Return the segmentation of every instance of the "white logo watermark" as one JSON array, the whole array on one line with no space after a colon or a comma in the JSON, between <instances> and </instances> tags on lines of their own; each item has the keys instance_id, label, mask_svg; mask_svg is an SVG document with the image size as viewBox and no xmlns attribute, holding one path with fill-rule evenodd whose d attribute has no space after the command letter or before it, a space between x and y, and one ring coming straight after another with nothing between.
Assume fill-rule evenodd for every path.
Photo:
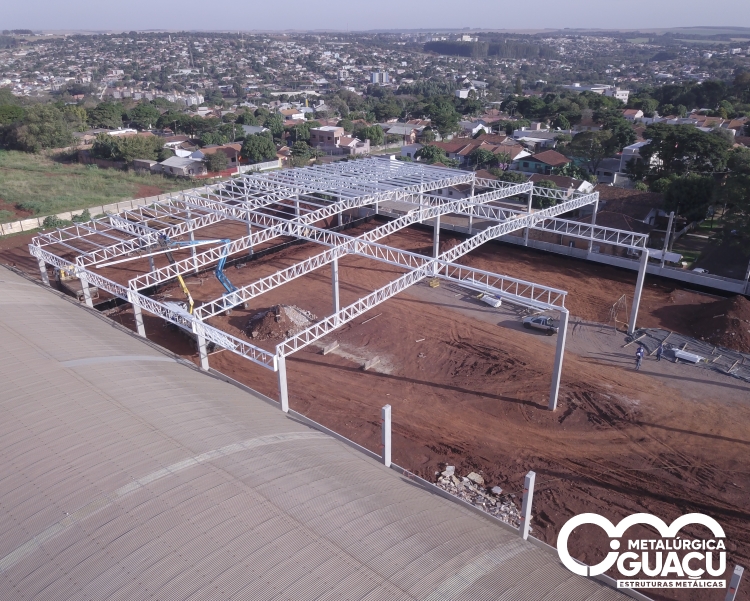
<instances>
[{"instance_id":1,"label":"white logo watermark","mask_svg":"<svg viewBox=\"0 0 750 601\"><path fill-rule=\"evenodd\" d=\"M562 562L571 572L583 576L597 576L615 566L624 579L617 579L617 588L726 588L726 580L704 579L704 575L718 577L725 573L726 561L725 532L716 520L703 514L694 513L679 517L669 526L659 518L650 514L640 513L624 518L616 527L606 518L594 513L586 513L574 517L565 524L558 535L557 549ZM586 566L573 559L568 550L568 540L574 529L585 524L592 524L601 527L609 538L611 552L599 563L593 566ZM637 524L649 525L657 530L661 538L631 540L627 541L627 549L623 548L620 539L630 527ZM691 524L704 525L712 534L714 538L682 538L678 536L682 528Z\"/></svg>"}]
</instances>

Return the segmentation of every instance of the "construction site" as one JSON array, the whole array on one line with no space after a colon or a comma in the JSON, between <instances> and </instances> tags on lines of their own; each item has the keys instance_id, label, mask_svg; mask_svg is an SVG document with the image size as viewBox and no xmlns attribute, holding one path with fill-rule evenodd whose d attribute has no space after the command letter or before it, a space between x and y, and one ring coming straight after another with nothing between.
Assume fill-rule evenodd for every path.
<instances>
[{"instance_id":1,"label":"construction site","mask_svg":"<svg viewBox=\"0 0 750 601\"><path fill-rule=\"evenodd\" d=\"M272 399L284 413L291 408L377 454L380 442L380 407L392 405L394 461L432 483L446 465L481 474L484 481L520 498L524 474L533 469L538 476L533 515L534 535L553 546L560 527L573 515L593 511L619 519L634 512L649 512L670 521L689 511L706 513L720 521L728 536L728 565L750 563L750 474L747 469L750 381L741 376L750 337L748 299L727 300L646 275L649 259L664 260L664 251L647 247L647 235L597 226L598 194L481 179L474 173L382 157L235 177L199 192L179 192L155 204L12 240L0 249L4 261L100 310L116 322L207 370L217 372ZM702 339L717 361L715 369L700 369L684 361L656 361L651 347L642 371L633 372L636 341L647 338L647 330ZM594 246L627 253L640 261L638 273L525 248L522 241L548 234L563 235L590 252ZM575 557L590 564L607 551L579 537L570 540ZM660 592L654 599L714 599L705 591ZM514 246L497 241L508 234L520 238ZM575 218L582 209L592 215L586 223ZM534 208L534 199L547 199L546 208ZM467 190L459 199L446 190Z\"/></svg>"}]
</instances>

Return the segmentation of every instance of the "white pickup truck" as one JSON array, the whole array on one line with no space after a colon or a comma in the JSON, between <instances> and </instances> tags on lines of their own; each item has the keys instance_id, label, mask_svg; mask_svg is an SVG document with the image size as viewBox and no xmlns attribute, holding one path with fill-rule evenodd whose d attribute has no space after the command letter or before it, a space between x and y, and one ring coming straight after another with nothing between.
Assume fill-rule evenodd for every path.
<instances>
[{"instance_id":1,"label":"white pickup truck","mask_svg":"<svg viewBox=\"0 0 750 601\"><path fill-rule=\"evenodd\" d=\"M541 315L534 316L525 317L522 321L524 329L536 329L542 331L550 336L558 332L558 327L554 325L554 321L552 317Z\"/></svg>"}]
</instances>

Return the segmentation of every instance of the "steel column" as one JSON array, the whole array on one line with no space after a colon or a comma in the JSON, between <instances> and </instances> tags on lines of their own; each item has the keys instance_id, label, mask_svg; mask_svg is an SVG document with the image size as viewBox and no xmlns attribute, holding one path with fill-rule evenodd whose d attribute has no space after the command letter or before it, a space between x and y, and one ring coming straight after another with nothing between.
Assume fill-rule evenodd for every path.
<instances>
[{"instance_id":1,"label":"steel column","mask_svg":"<svg viewBox=\"0 0 750 601\"><path fill-rule=\"evenodd\" d=\"M390 467L391 463L391 405L386 405L381 409L382 429L381 439L383 450L382 459L383 463L386 467Z\"/></svg>"},{"instance_id":2,"label":"steel column","mask_svg":"<svg viewBox=\"0 0 750 601\"><path fill-rule=\"evenodd\" d=\"M78 273L80 283L81 283L85 303L88 307L93 308L93 302L89 285L83 272Z\"/></svg>"},{"instance_id":3,"label":"steel column","mask_svg":"<svg viewBox=\"0 0 750 601\"><path fill-rule=\"evenodd\" d=\"M743 573L744 573L744 569L742 566L736 565L727 588L727 593L725 597L725 601L735 601L735 600Z\"/></svg>"},{"instance_id":4,"label":"steel column","mask_svg":"<svg viewBox=\"0 0 750 601\"><path fill-rule=\"evenodd\" d=\"M596 219L598 210L598 206L599 200L598 202L598 198L594 204L592 216L591 221L591 237L589 241L588 249L588 253L592 252L594 232L596 223Z\"/></svg>"},{"instance_id":5,"label":"steel column","mask_svg":"<svg viewBox=\"0 0 750 601\"><path fill-rule=\"evenodd\" d=\"M440 226L440 214L434 220L433 246L433 257L436 258L439 256L439 248Z\"/></svg>"},{"instance_id":6,"label":"steel column","mask_svg":"<svg viewBox=\"0 0 750 601\"><path fill-rule=\"evenodd\" d=\"M639 269L635 288L633 301L631 310L631 314L628 329L628 334L633 334L636 328L636 324L641 296L648 263L649 252L648 249L644 249L641 254Z\"/></svg>"},{"instance_id":7,"label":"steel column","mask_svg":"<svg viewBox=\"0 0 750 601\"><path fill-rule=\"evenodd\" d=\"M280 403L282 411L288 413L289 409L287 379L286 373L285 358L282 354L277 356L278 374L278 380Z\"/></svg>"},{"instance_id":8,"label":"steel column","mask_svg":"<svg viewBox=\"0 0 750 601\"><path fill-rule=\"evenodd\" d=\"M527 213L531 215L533 196L533 188L528 193ZM524 229L524 246L528 246L529 229L528 227Z\"/></svg>"},{"instance_id":9,"label":"steel column","mask_svg":"<svg viewBox=\"0 0 750 601\"><path fill-rule=\"evenodd\" d=\"M201 333L196 333L200 362L200 368L205 371L209 371L209 363L206 342L205 336Z\"/></svg>"},{"instance_id":10,"label":"steel column","mask_svg":"<svg viewBox=\"0 0 750 601\"><path fill-rule=\"evenodd\" d=\"M332 283L333 305L333 312L336 313L340 310L339 283L339 272L338 259L336 258L331 262L332 274Z\"/></svg>"},{"instance_id":11,"label":"steel column","mask_svg":"<svg viewBox=\"0 0 750 601\"><path fill-rule=\"evenodd\" d=\"M555 356L549 400L549 410L554 411L557 406L561 377L561 373L564 354L569 314L568 309L562 308L559 311L560 315Z\"/></svg>"},{"instance_id":12,"label":"steel column","mask_svg":"<svg viewBox=\"0 0 750 601\"><path fill-rule=\"evenodd\" d=\"M46 264L43 259L39 258L38 261L42 282L47 286L50 286L50 283L47 270Z\"/></svg>"},{"instance_id":13,"label":"steel column","mask_svg":"<svg viewBox=\"0 0 750 601\"><path fill-rule=\"evenodd\" d=\"M520 519L519 531L523 539L527 540L529 535L531 515L535 478L535 471L531 471L525 476L524 489L522 499L522 507Z\"/></svg>"},{"instance_id":14,"label":"steel column","mask_svg":"<svg viewBox=\"0 0 750 601\"><path fill-rule=\"evenodd\" d=\"M669 240L671 236L672 227L674 216L674 211L671 211L669 217L667 230L666 230L664 242L662 252L661 267L663 268L665 264L666 257L665 256L668 249Z\"/></svg>"},{"instance_id":15,"label":"steel column","mask_svg":"<svg viewBox=\"0 0 750 601\"><path fill-rule=\"evenodd\" d=\"M132 303L137 333L142 337L146 338L146 335L144 323L142 310L139 304L135 303Z\"/></svg>"}]
</instances>

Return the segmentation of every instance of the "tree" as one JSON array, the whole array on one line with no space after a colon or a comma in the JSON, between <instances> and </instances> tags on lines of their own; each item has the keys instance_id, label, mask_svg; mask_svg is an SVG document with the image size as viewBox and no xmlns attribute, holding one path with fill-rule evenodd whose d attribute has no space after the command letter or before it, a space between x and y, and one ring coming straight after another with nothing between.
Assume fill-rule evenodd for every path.
<instances>
[{"instance_id":1,"label":"tree","mask_svg":"<svg viewBox=\"0 0 750 601\"><path fill-rule=\"evenodd\" d=\"M714 181L712 177L692 173L676 179L669 185L664 194L664 202L665 210L669 211L673 210L691 222L699 221L705 219L708 208L712 203L714 188Z\"/></svg>"},{"instance_id":2,"label":"tree","mask_svg":"<svg viewBox=\"0 0 750 601\"><path fill-rule=\"evenodd\" d=\"M490 171L498 180L511 183L524 183L528 181L528 176L520 172L508 170L504 171L493 167Z\"/></svg>"},{"instance_id":3,"label":"tree","mask_svg":"<svg viewBox=\"0 0 750 601\"><path fill-rule=\"evenodd\" d=\"M66 121L72 130L77 131L85 131L87 127L87 113L84 107L76 105L68 105L63 108L63 114Z\"/></svg>"},{"instance_id":4,"label":"tree","mask_svg":"<svg viewBox=\"0 0 750 601\"><path fill-rule=\"evenodd\" d=\"M104 132L98 134L92 146L91 155L98 158L129 163L135 159L156 160L162 147L162 142L158 137L137 135L129 136L113 136Z\"/></svg>"},{"instance_id":5,"label":"tree","mask_svg":"<svg viewBox=\"0 0 750 601\"><path fill-rule=\"evenodd\" d=\"M265 126L269 129L274 139L280 139L284 131L284 121L281 115L277 114L274 114L269 116L266 120Z\"/></svg>"},{"instance_id":6,"label":"tree","mask_svg":"<svg viewBox=\"0 0 750 601\"><path fill-rule=\"evenodd\" d=\"M5 105L0 105L0 126L5 125L9 125L22 120L26 113L23 107L7 104Z\"/></svg>"},{"instance_id":7,"label":"tree","mask_svg":"<svg viewBox=\"0 0 750 601\"><path fill-rule=\"evenodd\" d=\"M39 104L30 107L22 121L18 122L9 133L10 146L30 152L38 152L43 149L65 147L73 144L73 137L61 111L52 105Z\"/></svg>"},{"instance_id":8,"label":"tree","mask_svg":"<svg viewBox=\"0 0 750 601\"><path fill-rule=\"evenodd\" d=\"M565 176L584 181L594 181L591 183L596 183L596 176L592 175L585 169L571 161L563 166L553 168L552 174L555 175Z\"/></svg>"},{"instance_id":9,"label":"tree","mask_svg":"<svg viewBox=\"0 0 750 601\"><path fill-rule=\"evenodd\" d=\"M598 131L590 131L582 132L573 137L572 141L565 148L566 154L570 157L574 157L584 162L592 173L596 173L597 168L603 159L609 156L613 153L613 137L612 132L604 130Z\"/></svg>"},{"instance_id":10,"label":"tree","mask_svg":"<svg viewBox=\"0 0 750 601\"><path fill-rule=\"evenodd\" d=\"M415 152L415 158L420 159L420 160L429 164L433 164L437 162L441 162L445 164L446 156L444 150L434 145L427 145Z\"/></svg>"},{"instance_id":11,"label":"tree","mask_svg":"<svg viewBox=\"0 0 750 601\"><path fill-rule=\"evenodd\" d=\"M271 138L263 134L257 134L246 137L242 147L241 155L247 159L250 163L256 163L270 160L276 157L276 148Z\"/></svg>"},{"instance_id":12,"label":"tree","mask_svg":"<svg viewBox=\"0 0 750 601\"><path fill-rule=\"evenodd\" d=\"M533 194L532 197L532 207L544 209L553 206L557 204L557 199L545 196ZM535 187L548 188L554 190L558 188L556 184L549 180L540 180L535 183Z\"/></svg>"},{"instance_id":13,"label":"tree","mask_svg":"<svg viewBox=\"0 0 750 601\"><path fill-rule=\"evenodd\" d=\"M734 231L736 235L731 237L732 241L738 242L746 250L750 250L750 149L744 148L737 148L730 154L727 164L729 173L724 184L720 189L718 197L727 207L724 217L729 230Z\"/></svg>"},{"instance_id":14,"label":"tree","mask_svg":"<svg viewBox=\"0 0 750 601\"><path fill-rule=\"evenodd\" d=\"M420 137L422 141L427 142L432 142L436 140L436 135L433 129L427 126L422 132Z\"/></svg>"},{"instance_id":15,"label":"tree","mask_svg":"<svg viewBox=\"0 0 750 601\"><path fill-rule=\"evenodd\" d=\"M647 170L646 175L651 179L655 179L673 174L679 175L696 172L701 173L721 172L725 170L728 156L729 143L723 136L711 132L706 133L690 125L669 125L657 123L647 126L643 136L651 142L640 149L640 153ZM652 158L656 159L652 164Z\"/></svg>"},{"instance_id":16,"label":"tree","mask_svg":"<svg viewBox=\"0 0 750 601\"><path fill-rule=\"evenodd\" d=\"M481 148L475 148L469 155L469 160L474 163L477 170L487 167L492 167L498 165L498 158L489 150Z\"/></svg>"},{"instance_id":17,"label":"tree","mask_svg":"<svg viewBox=\"0 0 750 601\"><path fill-rule=\"evenodd\" d=\"M433 125L443 137L455 133L459 128L460 115L456 110L452 100L444 98L438 98L426 107L426 112L430 117Z\"/></svg>"},{"instance_id":18,"label":"tree","mask_svg":"<svg viewBox=\"0 0 750 601\"><path fill-rule=\"evenodd\" d=\"M121 104L106 101L100 103L95 107L88 110L88 123L93 127L113 129L122 127L123 108Z\"/></svg>"},{"instance_id":19,"label":"tree","mask_svg":"<svg viewBox=\"0 0 750 601\"><path fill-rule=\"evenodd\" d=\"M382 145L385 141L385 135L382 128L376 125L366 127L357 129L356 133L356 137L363 140L369 140L372 145Z\"/></svg>"},{"instance_id":20,"label":"tree","mask_svg":"<svg viewBox=\"0 0 750 601\"><path fill-rule=\"evenodd\" d=\"M552 125L562 130L569 130L571 125L569 120L564 114L560 114L555 118Z\"/></svg>"},{"instance_id":21,"label":"tree","mask_svg":"<svg viewBox=\"0 0 750 601\"><path fill-rule=\"evenodd\" d=\"M142 103L134 107L130 112L130 121L138 128L142 130L149 129L155 126L161 114L158 109L149 103Z\"/></svg>"},{"instance_id":22,"label":"tree","mask_svg":"<svg viewBox=\"0 0 750 601\"><path fill-rule=\"evenodd\" d=\"M209 172L219 172L228 168L228 156L223 152L219 150L207 155L205 159L206 167Z\"/></svg>"}]
</instances>

